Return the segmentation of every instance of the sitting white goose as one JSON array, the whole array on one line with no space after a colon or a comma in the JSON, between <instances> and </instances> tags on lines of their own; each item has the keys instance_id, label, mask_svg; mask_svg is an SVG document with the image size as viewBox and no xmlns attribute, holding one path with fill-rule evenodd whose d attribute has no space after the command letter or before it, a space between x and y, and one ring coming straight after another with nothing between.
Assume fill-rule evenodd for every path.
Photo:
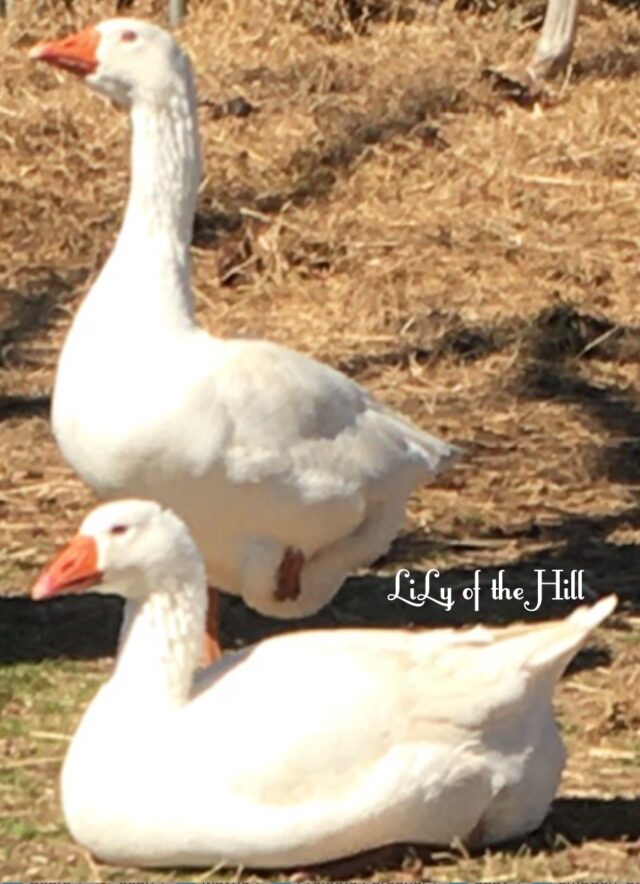
<instances>
[{"instance_id":1,"label":"sitting white goose","mask_svg":"<svg viewBox=\"0 0 640 884\"><path fill-rule=\"evenodd\" d=\"M102 505L86 518L79 533L33 586L36 600L89 587L126 597L125 619L114 673L91 703L70 746L61 777L64 817L73 836L99 858L118 864L210 866L220 863L281 867L325 861L394 842L450 843L456 836L473 844L488 844L528 832L540 824L557 790L565 755L550 706L555 683L586 637L616 606L615 596L576 610L564 620L496 629L414 631L381 629L312 631L282 635L225 657L194 678L206 605L206 579L203 561L184 523L152 501L120 501Z\"/></svg>"},{"instance_id":2,"label":"sitting white goose","mask_svg":"<svg viewBox=\"0 0 640 884\"><path fill-rule=\"evenodd\" d=\"M80 75L89 86L130 109L132 125L132 169L130 194L124 221L112 254L78 312L60 358L53 400L53 430L64 457L101 498L133 496L160 500L186 520L203 554L211 584L243 597L247 604L263 614L286 618L312 615L331 599L349 572L383 554L403 522L408 495L456 457L457 449L420 430L379 403L346 376L291 350L260 340L224 340L209 336L194 323L188 253L200 174L195 94L189 61L172 36L155 25L135 20L113 19L33 50L31 56Z\"/></svg>"}]
</instances>

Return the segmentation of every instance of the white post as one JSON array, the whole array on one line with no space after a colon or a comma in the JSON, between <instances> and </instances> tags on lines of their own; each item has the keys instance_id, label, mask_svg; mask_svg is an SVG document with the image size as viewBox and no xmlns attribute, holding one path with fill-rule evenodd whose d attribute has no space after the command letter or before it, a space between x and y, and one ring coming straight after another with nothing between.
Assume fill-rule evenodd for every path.
<instances>
[{"instance_id":1,"label":"white post","mask_svg":"<svg viewBox=\"0 0 640 884\"><path fill-rule=\"evenodd\" d=\"M172 27L178 25L184 17L186 10L186 0L169 0L169 21Z\"/></svg>"},{"instance_id":2,"label":"white post","mask_svg":"<svg viewBox=\"0 0 640 884\"><path fill-rule=\"evenodd\" d=\"M530 63L527 70L534 82L554 75L566 69L572 54L576 36L580 5L580 0L548 0L541 32Z\"/></svg>"}]
</instances>

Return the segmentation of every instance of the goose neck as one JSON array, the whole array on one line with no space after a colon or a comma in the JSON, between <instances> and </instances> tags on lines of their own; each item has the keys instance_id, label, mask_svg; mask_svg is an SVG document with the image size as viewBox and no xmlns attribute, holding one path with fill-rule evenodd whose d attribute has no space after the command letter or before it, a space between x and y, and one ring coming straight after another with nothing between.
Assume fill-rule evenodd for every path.
<instances>
[{"instance_id":1,"label":"goose neck","mask_svg":"<svg viewBox=\"0 0 640 884\"><path fill-rule=\"evenodd\" d=\"M206 580L203 571L198 580L176 582L175 576L167 576L148 597L141 601L129 600L126 605L116 666L112 680L118 689L127 693L133 691L142 703L157 706L181 706L189 700L194 673L199 662L205 625L206 603Z\"/></svg>"},{"instance_id":2,"label":"goose neck","mask_svg":"<svg viewBox=\"0 0 640 884\"><path fill-rule=\"evenodd\" d=\"M186 250L190 243L200 175L200 157L194 97L190 88L183 93L177 92L161 105L141 101L132 107L131 180L129 199L120 238L168 241L178 249Z\"/></svg>"}]
</instances>

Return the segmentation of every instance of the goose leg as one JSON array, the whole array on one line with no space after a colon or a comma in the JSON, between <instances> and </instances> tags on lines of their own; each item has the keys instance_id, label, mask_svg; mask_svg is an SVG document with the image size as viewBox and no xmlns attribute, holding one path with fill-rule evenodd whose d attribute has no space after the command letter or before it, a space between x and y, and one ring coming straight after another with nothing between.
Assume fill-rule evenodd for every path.
<instances>
[{"instance_id":1,"label":"goose leg","mask_svg":"<svg viewBox=\"0 0 640 884\"><path fill-rule=\"evenodd\" d=\"M301 592L300 579L301 572L305 562L305 557L301 550L288 547L279 566L277 574L277 583L274 592L275 597L278 601L293 600L298 598Z\"/></svg>"},{"instance_id":2,"label":"goose leg","mask_svg":"<svg viewBox=\"0 0 640 884\"><path fill-rule=\"evenodd\" d=\"M528 71L531 77L535 80L551 77L565 70L569 63L575 42L580 6L580 0L548 0L543 25Z\"/></svg>"},{"instance_id":3,"label":"goose leg","mask_svg":"<svg viewBox=\"0 0 640 884\"><path fill-rule=\"evenodd\" d=\"M212 587L208 587L208 602L206 620L205 633L203 639L203 643L201 659L201 664L205 667L214 663L221 658L222 652L219 640L219 591Z\"/></svg>"},{"instance_id":4,"label":"goose leg","mask_svg":"<svg viewBox=\"0 0 640 884\"><path fill-rule=\"evenodd\" d=\"M513 97L523 100L527 98L531 101L539 98L543 91L543 81L565 71L571 58L576 36L581 0L547 0L543 25L531 60L525 68L502 68L494 71L500 85L507 89L513 89Z\"/></svg>"}]
</instances>

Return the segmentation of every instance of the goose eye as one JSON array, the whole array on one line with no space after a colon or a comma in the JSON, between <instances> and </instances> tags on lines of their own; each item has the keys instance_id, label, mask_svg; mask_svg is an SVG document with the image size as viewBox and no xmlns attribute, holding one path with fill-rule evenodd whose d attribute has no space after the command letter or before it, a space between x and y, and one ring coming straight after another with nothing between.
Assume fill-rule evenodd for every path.
<instances>
[{"instance_id":1,"label":"goose eye","mask_svg":"<svg viewBox=\"0 0 640 884\"><path fill-rule=\"evenodd\" d=\"M120 38L122 42L133 42L137 40L138 36L136 32L132 30L126 30L122 32L122 33Z\"/></svg>"},{"instance_id":2,"label":"goose eye","mask_svg":"<svg viewBox=\"0 0 640 884\"><path fill-rule=\"evenodd\" d=\"M113 536L122 535L128 531L128 527L126 525L122 525L118 524L120 525L115 525L111 528L109 533Z\"/></svg>"}]
</instances>

